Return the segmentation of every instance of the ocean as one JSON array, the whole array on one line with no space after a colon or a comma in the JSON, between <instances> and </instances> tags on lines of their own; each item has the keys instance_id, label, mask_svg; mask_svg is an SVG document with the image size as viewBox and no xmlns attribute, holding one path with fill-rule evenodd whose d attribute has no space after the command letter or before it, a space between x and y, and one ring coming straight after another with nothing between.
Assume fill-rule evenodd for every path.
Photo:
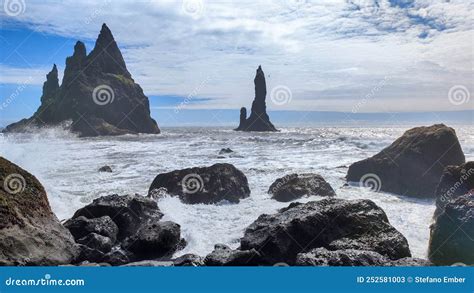
<instances>
[{"instance_id":1,"label":"ocean","mask_svg":"<svg viewBox=\"0 0 474 293\"><path fill-rule=\"evenodd\" d=\"M239 240L247 226L264 213L273 213L289 204L274 201L266 191L275 179L291 173L319 173L334 187L338 198L349 199L370 199L384 209L391 223L407 238L414 257L426 258L429 238L429 228L435 207L434 200L418 199L394 195L353 186L344 186L347 169L351 163L372 156L387 146L412 126L397 127L329 127L283 128L277 133L250 133L236 132L228 128L195 127L163 128L161 135L148 135L90 138L78 138L71 134L58 129L43 130L34 134L13 134L0 136L0 155L17 164L36 176L45 187L53 210L60 220L68 219L75 211L98 197L111 194L146 194L151 183L157 174L187 167L202 166L225 162L233 164L247 176L252 194L238 204L221 203L216 205L189 205L181 203L177 197L166 197L158 200L158 204L167 219L181 224L182 235L188 242L187 247L175 254L195 253L203 256L212 251L214 244L223 243L235 248L239 246ZM467 160L474 160L474 125L462 125L455 128ZM99 173L98 168L107 164L113 168L113 173ZM221 148L231 148L235 153L224 155L218 154ZM302 202L322 199L316 195L298 200Z\"/></svg>"}]
</instances>

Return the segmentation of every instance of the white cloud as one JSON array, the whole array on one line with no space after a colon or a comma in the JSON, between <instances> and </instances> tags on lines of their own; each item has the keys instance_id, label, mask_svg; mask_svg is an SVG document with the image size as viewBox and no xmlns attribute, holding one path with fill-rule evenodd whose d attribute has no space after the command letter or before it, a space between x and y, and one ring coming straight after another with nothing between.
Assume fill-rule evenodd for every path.
<instances>
[{"instance_id":1,"label":"white cloud","mask_svg":"<svg viewBox=\"0 0 474 293\"><path fill-rule=\"evenodd\" d=\"M375 97L361 107L360 112L373 111L453 110L474 109L474 96L470 102L459 106L450 104L446 95L451 87L458 84L468 87L473 96L473 39L472 16L474 5L472 1L439 1L417 0L404 7L390 4L388 0L320 1L238 1L207 0L197 11L198 15L183 11L182 1L66 1L61 3L44 1L26 1L26 12L14 18L5 17L7 27L11 20L41 31L79 39L95 39L102 22L107 22L120 46L129 69L148 95L169 94L187 96L199 88L198 96L213 98L203 103L189 104L189 108L236 108L250 105L253 97L253 79L256 67L261 63L267 76L268 93L277 85L287 85L292 91L292 102L283 106L269 105L272 109L351 111L380 81L389 76L391 82L378 91ZM14 69L1 69L13 81L17 75ZM206 80L206 86L199 86Z\"/></svg>"}]
</instances>

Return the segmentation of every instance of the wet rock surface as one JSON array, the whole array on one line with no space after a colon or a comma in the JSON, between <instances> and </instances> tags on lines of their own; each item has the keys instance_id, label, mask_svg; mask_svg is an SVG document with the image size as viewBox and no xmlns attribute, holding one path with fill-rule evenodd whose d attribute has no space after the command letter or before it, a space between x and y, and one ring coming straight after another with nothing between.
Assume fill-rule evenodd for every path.
<instances>
[{"instance_id":1,"label":"wet rock surface","mask_svg":"<svg viewBox=\"0 0 474 293\"><path fill-rule=\"evenodd\" d=\"M300 198L304 196L310 196L314 195L326 197L335 196L336 194L330 184L325 181L323 177L317 174L311 174L308 173L304 174L290 174L276 180L269 188L268 193L274 195L271 197L277 200L277 201L286 202Z\"/></svg>"},{"instance_id":2,"label":"wet rock surface","mask_svg":"<svg viewBox=\"0 0 474 293\"><path fill-rule=\"evenodd\" d=\"M44 187L32 174L0 156L0 265L14 266L19 265L57 265L71 263L78 253L78 249L70 232L62 226L52 211Z\"/></svg>"},{"instance_id":3,"label":"wet rock surface","mask_svg":"<svg viewBox=\"0 0 474 293\"><path fill-rule=\"evenodd\" d=\"M436 189L436 206L435 217L441 213L442 213L447 202L460 196L467 194L471 191L474 191L474 161L470 161L458 166L448 166L444 168L443 174L438 185Z\"/></svg>"},{"instance_id":4,"label":"wet rock surface","mask_svg":"<svg viewBox=\"0 0 474 293\"><path fill-rule=\"evenodd\" d=\"M159 174L152 183L149 189L149 197L156 197L156 191L165 188L168 194L178 196L182 202L190 204L202 203L209 204L217 203L224 200L234 203L238 203L243 198L250 196L250 191L247 178L242 172L230 164L215 164L209 167L197 167L173 171L168 173Z\"/></svg>"},{"instance_id":5,"label":"wet rock surface","mask_svg":"<svg viewBox=\"0 0 474 293\"><path fill-rule=\"evenodd\" d=\"M474 265L474 193L470 193L450 200L446 204L443 211L436 217L434 222L431 227L429 250L428 254L431 261L437 265L451 265L458 262L470 265Z\"/></svg>"},{"instance_id":6,"label":"wet rock surface","mask_svg":"<svg viewBox=\"0 0 474 293\"><path fill-rule=\"evenodd\" d=\"M240 249L245 250L255 249L260 252L264 261L270 264L282 262L294 265L298 254L308 252L315 248L325 248L329 250L344 250L348 249L370 251L376 252L392 260L411 256L406 238L390 224L383 210L369 200L347 200L333 198L310 202L304 204L294 203L272 215L262 215L245 230Z\"/></svg>"},{"instance_id":7,"label":"wet rock surface","mask_svg":"<svg viewBox=\"0 0 474 293\"><path fill-rule=\"evenodd\" d=\"M210 266L256 266L264 264L260 254L255 249L245 250L246 251L238 250L234 250L230 249L227 245L221 244L216 244L214 250L209 254L208 254L204 260L205 265Z\"/></svg>"},{"instance_id":8,"label":"wet rock surface","mask_svg":"<svg viewBox=\"0 0 474 293\"><path fill-rule=\"evenodd\" d=\"M160 211L156 202L152 199L137 195L126 195L120 196L115 194L96 199L90 204L78 210L71 219L64 224L76 238L76 242L80 244L81 252L75 262L83 262L83 261L108 263L112 265L121 265L131 262L154 259L172 256L174 252L183 248L186 244L180 237L180 225L170 221L160 221L163 215Z\"/></svg>"},{"instance_id":9,"label":"wet rock surface","mask_svg":"<svg viewBox=\"0 0 474 293\"><path fill-rule=\"evenodd\" d=\"M454 129L441 124L437 124L427 127L418 127L410 129L388 147L372 157L355 163L350 166L346 177L347 181L363 185L367 184L371 187L378 190L408 196L427 198L434 198L437 185L443 173L443 166L464 164L465 158ZM369 178L376 179L377 183L367 181Z\"/></svg>"}]
</instances>

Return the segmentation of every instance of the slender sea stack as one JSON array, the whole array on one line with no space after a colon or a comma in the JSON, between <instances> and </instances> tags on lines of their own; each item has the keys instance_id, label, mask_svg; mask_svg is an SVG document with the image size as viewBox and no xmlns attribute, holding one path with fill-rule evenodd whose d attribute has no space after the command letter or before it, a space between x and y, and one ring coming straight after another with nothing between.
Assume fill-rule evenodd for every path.
<instances>
[{"instance_id":1,"label":"slender sea stack","mask_svg":"<svg viewBox=\"0 0 474 293\"><path fill-rule=\"evenodd\" d=\"M123 134L148 133L156 134L160 132L157 123L150 116L149 102L142 89L133 79L126 67L125 62L109 28L104 23L93 50L87 55L85 45L79 41L75 44L73 56L67 57L63 80L60 87L58 80L58 72L56 64L48 75L43 87L43 94L41 98L41 105L32 117L7 126L4 132L16 132L27 131L30 126L39 127L59 125L66 121L72 121L71 130L83 136L119 135Z\"/></svg>"},{"instance_id":2,"label":"slender sea stack","mask_svg":"<svg viewBox=\"0 0 474 293\"><path fill-rule=\"evenodd\" d=\"M247 112L246 107L242 107L240 111L240 124L236 130L241 131L278 131L270 121L268 114L266 112L266 85L264 73L260 65L256 71L256 75L254 80L255 88L255 98L252 104L251 113L248 119L246 118Z\"/></svg>"}]
</instances>

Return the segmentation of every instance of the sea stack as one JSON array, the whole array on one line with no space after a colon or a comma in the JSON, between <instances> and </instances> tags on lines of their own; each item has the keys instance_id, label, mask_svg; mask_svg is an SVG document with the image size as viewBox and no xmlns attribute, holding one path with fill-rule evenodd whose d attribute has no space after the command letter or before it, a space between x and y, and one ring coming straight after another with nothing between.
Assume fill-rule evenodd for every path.
<instances>
[{"instance_id":1,"label":"sea stack","mask_svg":"<svg viewBox=\"0 0 474 293\"><path fill-rule=\"evenodd\" d=\"M74 47L74 54L67 58L62 85L58 81L58 71L55 64L43 86L43 93L40 106L33 116L7 126L4 132L18 132L27 131L31 126L36 127L54 126L71 120L70 129L82 136L95 136L146 133L155 134L160 133L157 123L150 116L149 100L144 94L142 89L133 79L127 68L119 48L109 28L103 24L94 48L87 56L85 44L78 41Z\"/></svg>"},{"instance_id":2,"label":"sea stack","mask_svg":"<svg viewBox=\"0 0 474 293\"><path fill-rule=\"evenodd\" d=\"M247 116L247 109L244 107L241 108L240 113L240 122L239 126L234 130L241 131L278 131L270 121L269 117L266 111L266 83L264 73L260 65L256 71L256 75L254 80L255 88L255 98L252 104L251 113L248 119Z\"/></svg>"}]
</instances>

